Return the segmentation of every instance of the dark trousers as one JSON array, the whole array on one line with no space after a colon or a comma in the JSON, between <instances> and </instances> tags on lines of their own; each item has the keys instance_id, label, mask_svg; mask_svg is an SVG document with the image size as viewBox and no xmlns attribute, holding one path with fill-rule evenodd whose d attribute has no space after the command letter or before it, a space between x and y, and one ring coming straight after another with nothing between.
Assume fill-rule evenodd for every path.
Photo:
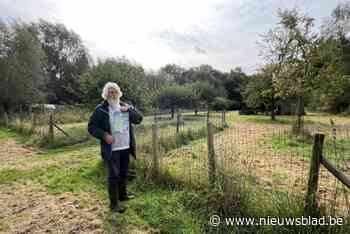
<instances>
[{"instance_id":1,"label":"dark trousers","mask_svg":"<svg viewBox=\"0 0 350 234\"><path fill-rule=\"evenodd\" d=\"M108 170L108 188L109 196L111 203L111 207L114 207L118 202L118 200L125 198L127 193L126 188L126 183L128 171L129 159L129 149L124 150L112 151L112 156L110 160L105 160L106 165Z\"/></svg>"},{"instance_id":2,"label":"dark trousers","mask_svg":"<svg viewBox=\"0 0 350 234\"><path fill-rule=\"evenodd\" d=\"M106 162L108 170L108 183L111 184L111 183L116 185L120 182L125 182L127 178L129 161L129 149L124 150L114 151L113 150L111 160L107 160Z\"/></svg>"}]
</instances>

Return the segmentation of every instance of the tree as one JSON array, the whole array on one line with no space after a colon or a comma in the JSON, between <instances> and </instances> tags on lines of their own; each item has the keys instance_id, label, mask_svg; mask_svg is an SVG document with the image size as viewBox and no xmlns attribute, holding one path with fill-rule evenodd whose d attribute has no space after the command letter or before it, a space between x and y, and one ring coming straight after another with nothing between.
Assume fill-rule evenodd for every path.
<instances>
[{"instance_id":1,"label":"tree","mask_svg":"<svg viewBox=\"0 0 350 234\"><path fill-rule=\"evenodd\" d=\"M213 109L216 110L226 110L232 105L232 101L224 97L216 97L213 102L212 105Z\"/></svg>"},{"instance_id":2,"label":"tree","mask_svg":"<svg viewBox=\"0 0 350 234\"><path fill-rule=\"evenodd\" d=\"M265 50L265 56L270 59L270 63L276 64L276 68L274 78L274 85L277 89L277 92L286 94L288 89L290 95L296 95L298 98L298 109L297 114L298 116L297 129L301 129L301 117L304 112L304 99L310 88L314 77L312 73L312 63L311 61L317 48L315 47L317 38L316 34L312 32L313 23L314 19L304 15L299 14L295 9L291 10L279 10L278 15L280 19L279 26L264 36Z\"/></svg>"},{"instance_id":3,"label":"tree","mask_svg":"<svg viewBox=\"0 0 350 234\"><path fill-rule=\"evenodd\" d=\"M274 90L273 91L273 86L271 74L265 73L262 70L261 72L251 77L248 82L245 89L244 94L244 99L247 106L254 109L259 108L263 110L270 109L274 108L274 100L275 98L273 94Z\"/></svg>"},{"instance_id":4,"label":"tree","mask_svg":"<svg viewBox=\"0 0 350 234\"><path fill-rule=\"evenodd\" d=\"M199 81L192 84L192 87L195 98L196 103L194 104L195 110L196 115L198 106L205 104L209 109L210 105L214 102L215 98L220 97L226 98L226 91L222 86L217 88L213 85L207 81L201 82L199 82Z\"/></svg>"},{"instance_id":5,"label":"tree","mask_svg":"<svg viewBox=\"0 0 350 234\"><path fill-rule=\"evenodd\" d=\"M43 94L41 91L41 87L45 80L45 75L43 70L44 62L44 54L41 48L40 43L36 37L32 33L27 25L23 23L15 22L11 24L0 23L0 95L0 101L3 108L6 112L10 112L15 107L20 104L28 104L37 102L43 98Z\"/></svg>"},{"instance_id":6,"label":"tree","mask_svg":"<svg viewBox=\"0 0 350 234\"><path fill-rule=\"evenodd\" d=\"M160 75L164 77L164 80L169 80L176 83L177 84L184 84L188 82L185 80L183 75L185 71L185 69L178 65L174 64L168 64L161 68L160 69Z\"/></svg>"},{"instance_id":7,"label":"tree","mask_svg":"<svg viewBox=\"0 0 350 234\"><path fill-rule=\"evenodd\" d=\"M319 80L319 85L315 95L320 103L323 103L327 110L334 112L339 112L344 111L349 108L350 104L349 94L350 92L350 30L350 3L343 3L345 4L340 4L333 10L331 18L322 26L321 37L319 41L318 60L314 61L319 70L318 74Z\"/></svg>"},{"instance_id":8,"label":"tree","mask_svg":"<svg viewBox=\"0 0 350 234\"><path fill-rule=\"evenodd\" d=\"M104 85L109 81L116 82L121 87L123 94L122 100L123 99L131 102L144 112L151 106L151 96L152 94L146 85L144 69L140 65L134 64L125 58L109 58L104 61L98 61L98 64L92 67L90 71L81 76L80 81L84 95L83 100L88 103L98 103L101 99L101 92Z\"/></svg>"},{"instance_id":9,"label":"tree","mask_svg":"<svg viewBox=\"0 0 350 234\"><path fill-rule=\"evenodd\" d=\"M243 94L244 88L247 82L248 77L247 76L240 68L235 68L237 69L232 70L228 73L224 74L222 78L223 82L223 87L226 89L227 97L230 101L231 99L231 104L230 109L240 109L242 105L243 101Z\"/></svg>"},{"instance_id":10,"label":"tree","mask_svg":"<svg viewBox=\"0 0 350 234\"><path fill-rule=\"evenodd\" d=\"M47 85L48 99L49 103L72 103L81 101L81 97L83 94L80 89L79 82L79 77L89 69L89 54L78 34L73 31L68 30L63 24L54 24L40 19L39 23L32 23L32 31L36 33L38 38L40 38L41 46L46 56L47 60L46 71L49 75L49 81Z\"/></svg>"},{"instance_id":11,"label":"tree","mask_svg":"<svg viewBox=\"0 0 350 234\"><path fill-rule=\"evenodd\" d=\"M171 80L166 78L161 72L149 72L144 75L146 75L145 80L147 88L152 92L156 92L157 91L162 87L166 85L170 85L172 82Z\"/></svg>"},{"instance_id":12,"label":"tree","mask_svg":"<svg viewBox=\"0 0 350 234\"><path fill-rule=\"evenodd\" d=\"M158 93L154 101L157 106L161 108L170 108L171 110L171 118L174 118L175 110L177 108L185 107L189 107L191 104L193 95L193 91L190 85L178 85L174 84L176 85L171 85L163 87Z\"/></svg>"}]
</instances>

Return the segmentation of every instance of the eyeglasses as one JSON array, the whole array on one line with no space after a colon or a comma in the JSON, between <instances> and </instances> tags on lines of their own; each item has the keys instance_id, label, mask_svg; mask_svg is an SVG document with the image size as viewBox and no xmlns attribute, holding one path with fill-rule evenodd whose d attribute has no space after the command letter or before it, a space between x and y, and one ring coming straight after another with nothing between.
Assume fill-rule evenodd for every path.
<instances>
[{"instance_id":1,"label":"eyeglasses","mask_svg":"<svg viewBox=\"0 0 350 234\"><path fill-rule=\"evenodd\" d=\"M119 94L119 92L115 90L109 90L108 93L111 94Z\"/></svg>"}]
</instances>

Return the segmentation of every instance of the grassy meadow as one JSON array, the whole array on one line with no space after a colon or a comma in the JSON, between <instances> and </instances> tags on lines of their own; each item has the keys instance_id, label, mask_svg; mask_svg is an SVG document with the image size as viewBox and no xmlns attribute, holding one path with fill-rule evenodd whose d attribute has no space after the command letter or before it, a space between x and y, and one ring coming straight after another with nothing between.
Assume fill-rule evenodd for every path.
<instances>
[{"instance_id":1,"label":"grassy meadow","mask_svg":"<svg viewBox=\"0 0 350 234\"><path fill-rule=\"evenodd\" d=\"M317 131L326 133L325 150L329 159L346 173L349 167L350 140L349 136L350 118L345 116L334 116L317 113L309 113L304 117L305 133L300 136L291 135L290 130L296 117L286 116L277 116L277 121L272 122L268 116L242 116L235 112L229 112L226 116L227 127L222 126L220 113L212 113L210 118L215 127L214 143L217 167L217 179L214 187L208 184L207 134L205 112L195 116L193 112L183 113L185 123L176 133L176 122L166 117L158 122L160 171L155 176L152 172L152 130L153 116L145 117L142 125L136 126L136 137L138 145L138 159L131 161L131 167L138 174L129 184L130 189L138 194L135 199L121 203L128 209L124 215L109 213L106 186L106 171L100 157L98 142L89 136L86 130L88 114L61 115L61 120L57 120L58 126L68 133L70 138L55 129L54 142L47 141L45 120L41 121L36 130L28 131L32 127L29 121L23 124L18 121L0 129L1 158L0 171L0 233L14 233L18 232L37 233L46 231L54 233L251 233L348 233L350 229L348 224L340 226L299 226L247 225L243 226L222 224L217 227L209 224L210 217L215 214L225 217L298 217L303 216L304 196L309 166L308 162L313 144L312 134ZM340 215L346 211L346 197L349 192L324 171L320 173L320 215ZM332 128L337 128L336 138L332 133ZM336 196L335 202L330 202L330 196Z\"/></svg>"}]
</instances>

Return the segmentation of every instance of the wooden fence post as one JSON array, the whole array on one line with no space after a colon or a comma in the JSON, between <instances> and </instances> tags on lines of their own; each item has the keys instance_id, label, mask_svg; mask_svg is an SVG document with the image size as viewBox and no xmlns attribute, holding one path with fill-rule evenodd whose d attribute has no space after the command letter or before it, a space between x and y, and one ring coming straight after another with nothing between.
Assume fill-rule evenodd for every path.
<instances>
[{"instance_id":1,"label":"wooden fence post","mask_svg":"<svg viewBox=\"0 0 350 234\"><path fill-rule=\"evenodd\" d=\"M305 214L309 216L313 216L317 214L317 204L316 197L318 184L319 172L320 165L322 154L324 139L324 135L322 134L315 134L314 138L314 142L311 160L310 163L310 167L308 184L308 188L306 196L305 205Z\"/></svg>"},{"instance_id":2,"label":"wooden fence post","mask_svg":"<svg viewBox=\"0 0 350 234\"><path fill-rule=\"evenodd\" d=\"M35 133L36 123L37 125L37 119L36 121L37 116L32 112L31 113L31 124L32 124L31 126L30 133Z\"/></svg>"},{"instance_id":3,"label":"wooden fence post","mask_svg":"<svg viewBox=\"0 0 350 234\"><path fill-rule=\"evenodd\" d=\"M222 126L223 128L226 127L225 116L225 110L222 110L221 115Z\"/></svg>"},{"instance_id":4,"label":"wooden fence post","mask_svg":"<svg viewBox=\"0 0 350 234\"><path fill-rule=\"evenodd\" d=\"M207 125L210 121L210 113L209 108L208 106L207 115Z\"/></svg>"},{"instance_id":5,"label":"wooden fence post","mask_svg":"<svg viewBox=\"0 0 350 234\"><path fill-rule=\"evenodd\" d=\"M177 109L177 116L176 129L176 133L179 133L180 124L180 120L181 116L180 111L181 110Z\"/></svg>"},{"instance_id":6,"label":"wooden fence post","mask_svg":"<svg viewBox=\"0 0 350 234\"><path fill-rule=\"evenodd\" d=\"M154 176L157 176L159 169L158 152L159 145L158 140L158 127L156 123L152 124L152 142L153 156L153 160L152 171Z\"/></svg>"},{"instance_id":7,"label":"wooden fence post","mask_svg":"<svg viewBox=\"0 0 350 234\"><path fill-rule=\"evenodd\" d=\"M154 123L157 123L157 111L158 110L154 109Z\"/></svg>"},{"instance_id":8,"label":"wooden fence post","mask_svg":"<svg viewBox=\"0 0 350 234\"><path fill-rule=\"evenodd\" d=\"M23 107L22 109L22 104L19 105L19 111L20 117L22 120L23 113L23 109L22 111Z\"/></svg>"},{"instance_id":9,"label":"wooden fence post","mask_svg":"<svg viewBox=\"0 0 350 234\"><path fill-rule=\"evenodd\" d=\"M30 103L28 107L29 114L32 114L33 113L32 106Z\"/></svg>"},{"instance_id":10,"label":"wooden fence post","mask_svg":"<svg viewBox=\"0 0 350 234\"><path fill-rule=\"evenodd\" d=\"M215 185L216 173L215 151L214 147L213 130L213 124L210 122L209 121L207 125L208 135L208 172L209 182L212 187L216 186Z\"/></svg>"},{"instance_id":11,"label":"wooden fence post","mask_svg":"<svg viewBox=\"0 0 350 234\"><path fill-rule=\"evenodd\" d=\"M323 156L321 158L321 164L325 166L326 169L330 172L339 180L346 186L350 189L350 178L348 178L348 176L337 169L335 165L334 165L328 160Z\"/></svg>"},{"instance_id":12,"label":"wooden fence post","mask_svg":"<svg viewBox=\"0 0 350 234\"><path fill-rule=\"evenodd\" d=\"M52 143L54 139L54 125L53 114L51 113L49 117L49 131L48 136L50 143Z\"/></svg>"},{"instance_id":13,"label":"wooden fence post","mask_svg":"<svg viewBox=\"0 0 350 234\"><path fill-rule=\"evenodd\" d=\"M83 108L81 107L77 107L81 109L79 109L80 113L80 120L83 121L85 120L85 112Z\"/></svg>"}]
</instances>

